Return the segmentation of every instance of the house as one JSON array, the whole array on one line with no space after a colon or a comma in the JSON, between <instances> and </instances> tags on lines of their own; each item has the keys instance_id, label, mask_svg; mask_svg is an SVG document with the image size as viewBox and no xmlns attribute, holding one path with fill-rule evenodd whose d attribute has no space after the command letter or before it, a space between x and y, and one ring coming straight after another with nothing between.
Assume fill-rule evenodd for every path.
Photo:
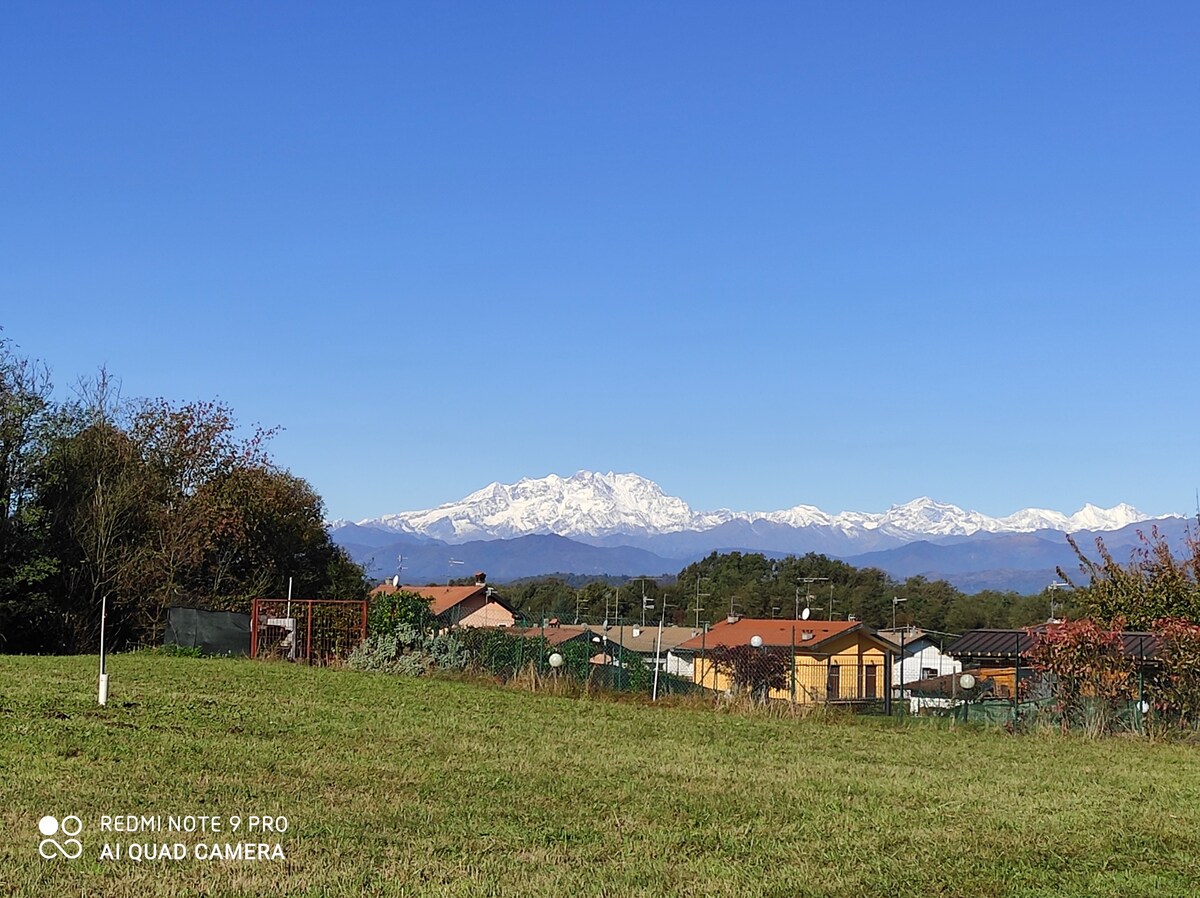
<instances>
[{"instance_id":1,"label":"house","mask_svg":"<svg viewBox=\"0 0 1200 898\"><path fill-rule=\"evenodd\" d=\"M726 667L714 662L714 657L736 649L753 676L755 653L762 653L764 667L773 666L778 675L766 692L769 698L805 703L826 702L863 702L887 699L894 648L891 643L878 637L873 629L858 621L826 621L741 618L731 617L675 647L673 654L690 656L693 667L692 681L716 691L733 692L735 686ZM767 655L781 660L767 662Z\"/></svg>"},{"instance_id":2,"label":"house","mask_svg":"<svg viewBox=\"0 0 1200 898\"><path fill-rule=\"evenodd\" d=\"M978 629L968 631L948 646L945 652L966 666L979 668L979 679L992 681L996 697L1012 699L1016 684L1034 676L1032 651L1035 643L1035 632L1055 625L1049 622L1031 630ZM1149 632L1126 631L1121 634L1124 654L1140 667L1154 667L1157 663L1157 638Z\"/></svg>"},{"instance_id":3,"label":"house","mask_svg":"<svg viewBox=\"0 0 1200 898\"><path fill-rule=\"evenodd\" d=\"M549 647L558 647L575 642L588 642L593 633L585 627L552 625L543 627L539 626L515 627L508 631L511 635L531 639L544 639Z\"/></svg>"},{"instance_id":4,"label":"house","mask_svg":"<svg viewBox=\"0 0 1200 898\"><path fill-rule=\"evenodd\" d=\"M512 627L522 620L522 615L491 587L486 585L486 574L477 573L475 585L451 587L382 584L371 591L371 596L392 594L399 591L415 593L429 599L431 611L446 627Z\"/></svg>"},{"instance_id":5,"label":"house","mask_svg":"<svg viewBox=\"0 0 1200 898\"><path fill-rule=\"evenodd\" d=\"M943 645L957 638L946 634L934 633L914 627L877 630L877 636L893 644L897 656L892 668L892 680L895 689L920 681L962 672L962 663L943 652Z\"/></svg>"},{"instance_id":6,"label":"house","mask_svg":"<svg viewBox=\"0 0 1200 898\"><path fill-rule=\"evenodd\" d=\"M690 660L686 662L686 670L682 670L682 660L671 652L675 647L697 635L699 631L692 627L676 626L663 626L661 632L656 624L644 627L627 625L620 627L611 627L601 632L602 641L607 643L606 650L611 655L624 658L627 664L636 658L652 670L657 663L661 670L691 679L692 675Z\"/></svg>"}]
</instances>

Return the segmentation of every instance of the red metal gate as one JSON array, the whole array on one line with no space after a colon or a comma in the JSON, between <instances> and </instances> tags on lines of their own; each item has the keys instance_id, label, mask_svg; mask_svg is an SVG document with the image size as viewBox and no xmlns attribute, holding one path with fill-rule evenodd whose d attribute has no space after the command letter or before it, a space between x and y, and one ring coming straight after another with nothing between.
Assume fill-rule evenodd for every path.
<instances>
[{"instance_id":1,"label":"red metal gate","mask_svg":"<svg viewBox=\"0 0 1200 898\"><path fill-rule=\"evenodd\" d=\"M253 599L252 604L251 627L251 657L284 659L314 664L327 664L343 661L367 635L368 602L364 600L317 600Z\"/></svg>"}]
</instances>

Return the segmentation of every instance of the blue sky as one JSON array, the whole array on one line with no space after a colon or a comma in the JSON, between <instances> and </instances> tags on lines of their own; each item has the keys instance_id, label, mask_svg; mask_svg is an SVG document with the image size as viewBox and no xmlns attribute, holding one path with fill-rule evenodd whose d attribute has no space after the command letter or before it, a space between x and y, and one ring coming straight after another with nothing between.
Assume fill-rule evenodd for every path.
<instances>
[{"instance_id":1,"label":"blue sky","mask_svg":"<svg viewBox=\"0 0 1200 898\"><path fill-rule=\"evenodd\" d=\"M274 455L324 494L330 515L358 518L451 501L487 483L582 469L637 471L698 508L777 509L798 503L875 512L922 494L996 515L1032 505L1062 509L1128 501L1150 512L1192 511L1198 486L1195 369L1200 322L1200 6L1105 4L1049 11L1044 4L542 3L389 4L5 4L0 13L0 325L24 352L47 361L61 388L106 364L131 396L225 399L244 421L283 426Z\"/></svg>"}]
</instances>

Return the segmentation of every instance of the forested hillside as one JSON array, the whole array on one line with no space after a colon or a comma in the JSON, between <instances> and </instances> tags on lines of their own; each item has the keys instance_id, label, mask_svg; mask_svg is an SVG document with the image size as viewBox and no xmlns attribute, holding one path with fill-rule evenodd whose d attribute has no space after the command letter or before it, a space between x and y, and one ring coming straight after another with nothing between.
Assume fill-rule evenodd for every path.
<instances>
[{"instance_id":1,"label":"forested hillside","mask_svg":"<svg viewBox=\"0 0 1200 898\"><path fill-rule=\"evenodd\" d=\"M808 606L812 617L846 619L850 615L873 626L891 626L893 608L897 625L913 624L930 629L957 632L976 627L1020 627L1042 622L1050 615L1050 593L1031 595L989 591L967 595L944 581L930 581L918 576L898 581L877 568L860 568L817 554L773 559L759 553L713 553L669 578L592 579L560 576L518 581L500 589L513 603L531 613L547 612L560 617L641 619L644 601L648 620L658 620L664 613L668 622L693 624L719 620L731 613L743 616L793 618ZM1056 611L1062 612L1072 597L1066 592L1054 595Z\"/></svg>"}]
</instances>

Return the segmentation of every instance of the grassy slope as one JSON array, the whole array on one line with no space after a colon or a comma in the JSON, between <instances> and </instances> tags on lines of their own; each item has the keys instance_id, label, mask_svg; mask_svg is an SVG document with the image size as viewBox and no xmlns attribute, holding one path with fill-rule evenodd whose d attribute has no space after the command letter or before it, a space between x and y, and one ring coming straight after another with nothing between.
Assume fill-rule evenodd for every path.
<instances>
[{"instance_id":1,"label":"grassy slope","mask_svg":"<svg viewBox=\"0 0 1200 898\"><path fill-rule=\"evenodd\" d=\"M112 660L112 702L105 710L95 706L93 659L0 657L0 895L341 895L752 896L756 895L1191 896L1200 893L1200 752L1189 747L1041 736L1013 738L998 732L910 723L790 721L532 695L470 684L232 661L123 656ZM284 863L99 863L95 836L80 861L42 861L36 853L40 815L78 813L91 829L100 813L285 813L291 822Z\"/></svg>"}]
</instances>

